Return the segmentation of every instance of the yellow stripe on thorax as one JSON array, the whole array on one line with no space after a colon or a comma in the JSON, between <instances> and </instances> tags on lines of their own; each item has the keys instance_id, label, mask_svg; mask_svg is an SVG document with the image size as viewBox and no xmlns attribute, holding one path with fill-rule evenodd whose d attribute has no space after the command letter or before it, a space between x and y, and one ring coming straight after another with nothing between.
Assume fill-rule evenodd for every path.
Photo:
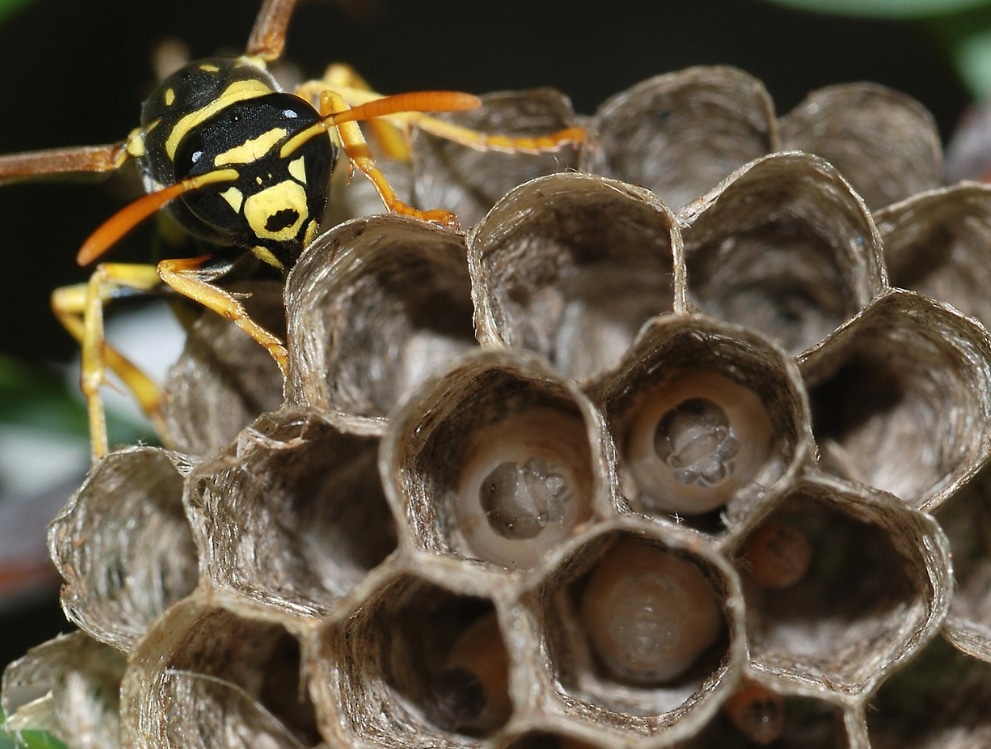
<instances>
[{"instance_id":1,"label":"yellow stripe on thorax","mask_svg":"<svg viewBox=\"0 0 991 749\"><path fill-rule=\"evenodd\" d=\"M277 143L287 135L287 131L282 128L274 128L255 138L247 140L243 143L217 155L214 159L214 166L221 166L231 164L245 164L254 162L263 156Z\"/></svg>"},{"instance_id":2,"label":"yellow stripe on thorax","mask_svg":"<svg viewBox=\"0 0 991 749\"><path fill-rule=\"evenodd\" d=\"M165 143L166 153L170 159L174 159L177 148L183 137L191 130L224 108L236 102L269 94L273 92L271 87L262 81L255 79L245 79L233 83L229 86L215 99L203 107L181 118L172 129Z\"/></svg>"}]
</instances>

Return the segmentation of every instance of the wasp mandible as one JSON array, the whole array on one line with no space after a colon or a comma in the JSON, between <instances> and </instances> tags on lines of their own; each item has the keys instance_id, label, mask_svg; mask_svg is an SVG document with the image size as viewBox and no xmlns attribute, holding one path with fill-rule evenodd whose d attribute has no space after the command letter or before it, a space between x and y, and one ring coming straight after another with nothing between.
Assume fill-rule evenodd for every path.
<instances>
[{"instance_id":1,"label":"wasp mandible","mask_svg":"<svg viewBox=\"0 0 991 749\"><path fill-rule=\"evenodd\" d=\"M99 393L109 369L118 376L162 434L159 386L104 339L103 307L117 296L169 289L233 321L271 354L285 376L288 358L283 342L249 317L239 299L217 284L248 256L285 274L318 234L334 167L342 149L353 167L369 177L387 210L456 228L456 216L442 209L421 211L402 201L376 164L358 124L362 121L382 122L404 137L382 138L387 155L406 158L409 131L416 127L475 149L532 152L551 150L584 140L582 128L571 128L542 137L515 137L481 133L429 116L425 112L465 110L479 105L477 97L460 92L430 91L384 96L373 92L345 66L331 66L324 78L303 83L290 92L281 89L267 68L282 55L287 27L297 0L264 0L242 57L193 60L165 78L143 105L140 124L124 141L102 146L55 149L0 157L0 184L58 175L114 172L131 160L137 164L146 194L107 220L82 245L76 257L81 266L96 262L136 225L161 209L208 249L198 256L160 260L156 265L99 262L87 283L57 289L51 298L54 314L81 346L81 388L86 398L94 460L108 451L105 417Z\"/></svg>"}]
</instances>

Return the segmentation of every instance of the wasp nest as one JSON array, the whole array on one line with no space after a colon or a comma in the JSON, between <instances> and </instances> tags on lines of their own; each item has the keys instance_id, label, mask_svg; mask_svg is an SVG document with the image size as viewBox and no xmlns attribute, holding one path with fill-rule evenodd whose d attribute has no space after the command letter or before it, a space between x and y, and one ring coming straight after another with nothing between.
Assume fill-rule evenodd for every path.
<instances>
[{"instance_id":1,"label":"wasp nest","mask_svg":"<svg viewBox=\"0 0 991 749\"><path fill-rule=\"evenodd\" d=\"M460 211L466 234L391 215L356 218L330 229L310 246L287 280L285 303L291 374L284 388L266 353L211 316L199 323L169 381L167 450L129 447L103 458L51 528L50 549L65 579L63 605L80 632L43 645L7 669L3 706L24 724L41 717L75 747L419 747L537 749L758 747L985 748L991 741L991 479L981 471L991 451L991 270L991 189L976 184L942 187L940 152L930 116L914 102L873 85L826 88L780 119L760 83L735 69L701 68L649 80L612 99L585 123L592 137L579 149L543 155L474 153L420 134L408 182L416 199ZM543 91L492 96L482 110L454 118L489 129L545 133L577 122L563 97ZM278 328L282 307L270 288L254 288L254 315Z\"/></svg>"}]
</instances>

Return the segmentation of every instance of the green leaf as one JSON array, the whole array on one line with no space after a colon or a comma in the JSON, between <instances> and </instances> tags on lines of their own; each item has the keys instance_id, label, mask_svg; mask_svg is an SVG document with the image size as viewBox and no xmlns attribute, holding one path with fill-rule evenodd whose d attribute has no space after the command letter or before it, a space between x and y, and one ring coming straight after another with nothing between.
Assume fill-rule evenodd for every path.
<instances>
[{"instance_id":1,"label":"green leaf","mask_svg":"<svg viewBox=\"0 0 991 749\"><path fill-rule=\"evenodd\" d=\"M0 423L8 424L61 435L77 436L81 440L89 440L87 415L75 389L59 371L0 355ZM113 413L107 413L107 425L112 443L130 443L143 438L148 442L148 426Z\"/></svg>"},{"instance_id":2,"label":"green leaf","mask_svg":"<svg viewBox=\"0 0 991 749\"><path fill-rule=\"evenodd\" d=\"M0 355L0 422L49 431L72 434L85 438L88 432L85 413L66 385L62 376L55 371Z\"/></svg>"},{"instance_id":3,"label":"green leaf","mask_svg":"<svg viewBox=\"0 0 991 749\"><path fill-rule=\"evenodd\" d=\"M27 731L16 733L6 731L2 728L5 718L2 710L0 710L0 749L67 749L63 743L46 732L40 731Z\"/></svg>"},{"instance_id":4,"label":"green leaf","mask_svg":"<svg viewBox=\"0 0 991 749\"><path fill-rule=\"evenodd\" d=\"M0 0L0 21L4 20L7 16L11 15L20 8L27 6L30 2L30 0ZM0 749L2 749L2 745L0 745Z\"/></svg>"},{"instance_id":5,"label":"green leaf","mask_svg":"<svg viewBox=\"0 0 991 749\"><path fill-rule=\"evenodd\" d=\"M919 19L970 10L988 5L990 0L766 0L796 10L841 15L895 19Z\"/></svg>"}]
</instances>

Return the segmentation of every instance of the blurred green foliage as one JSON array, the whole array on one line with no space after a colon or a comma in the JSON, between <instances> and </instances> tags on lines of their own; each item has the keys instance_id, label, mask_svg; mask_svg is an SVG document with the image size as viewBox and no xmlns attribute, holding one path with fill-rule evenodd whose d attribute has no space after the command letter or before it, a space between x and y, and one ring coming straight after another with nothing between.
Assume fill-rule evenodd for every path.
<instances>
[{"instance_id":1,"label":"blurred green foliage","mask_svg":"<svg viewBox=\"0 0 991 749\"><path fill-rule=\"evenodd\" d=\"M804 11L890 19L915 19L970 10L988 5L988 0L770 0L781 5Z\"/></svg>"},{"instance_id":2,"label":"blurred green foliage","mask_svg":"<svg viewBox=\"0 0 991 749\"><path fill-rule=\"evenodd\" d=\"M38 731L28 731L17 733L5 732L2 727L6 718L0 709L0 749L66 749L65 745L46 732Z\"/></svg>"},{"instance_id":3,"label":"blurred green foliage","mask_svg":"<svg viewBox=\"0 0 991 749\"><path fill-rule=\"evenodd\" d=\"M941 46L962 80L977 100L991 97L991 0L766 0L773 3L800 11L879 19L900 20L918 25Z\"/></svg>"},{"instance_id":4,"label":"blurred green foliage","mask_svg":"<svg viewBox=\"0 0 991 749\"><path fill-rule=\"evenodd\" d=\"M31 0L0 0L0 20L2 20L19 8L27 5Z\"/></svg>"},{"instance_id":5,"label":"blurred green foliage","mask_svg":"<svg viewBox=\"0 0 991 749\"><path fill-rule=\"evenodd\" d=\"M56 372L8 357L0 355L0 423L78 436L83 439L87 438L86 412L80 407L78 399L70 392L63 376Z\"/></svg>"}]
</instances>

